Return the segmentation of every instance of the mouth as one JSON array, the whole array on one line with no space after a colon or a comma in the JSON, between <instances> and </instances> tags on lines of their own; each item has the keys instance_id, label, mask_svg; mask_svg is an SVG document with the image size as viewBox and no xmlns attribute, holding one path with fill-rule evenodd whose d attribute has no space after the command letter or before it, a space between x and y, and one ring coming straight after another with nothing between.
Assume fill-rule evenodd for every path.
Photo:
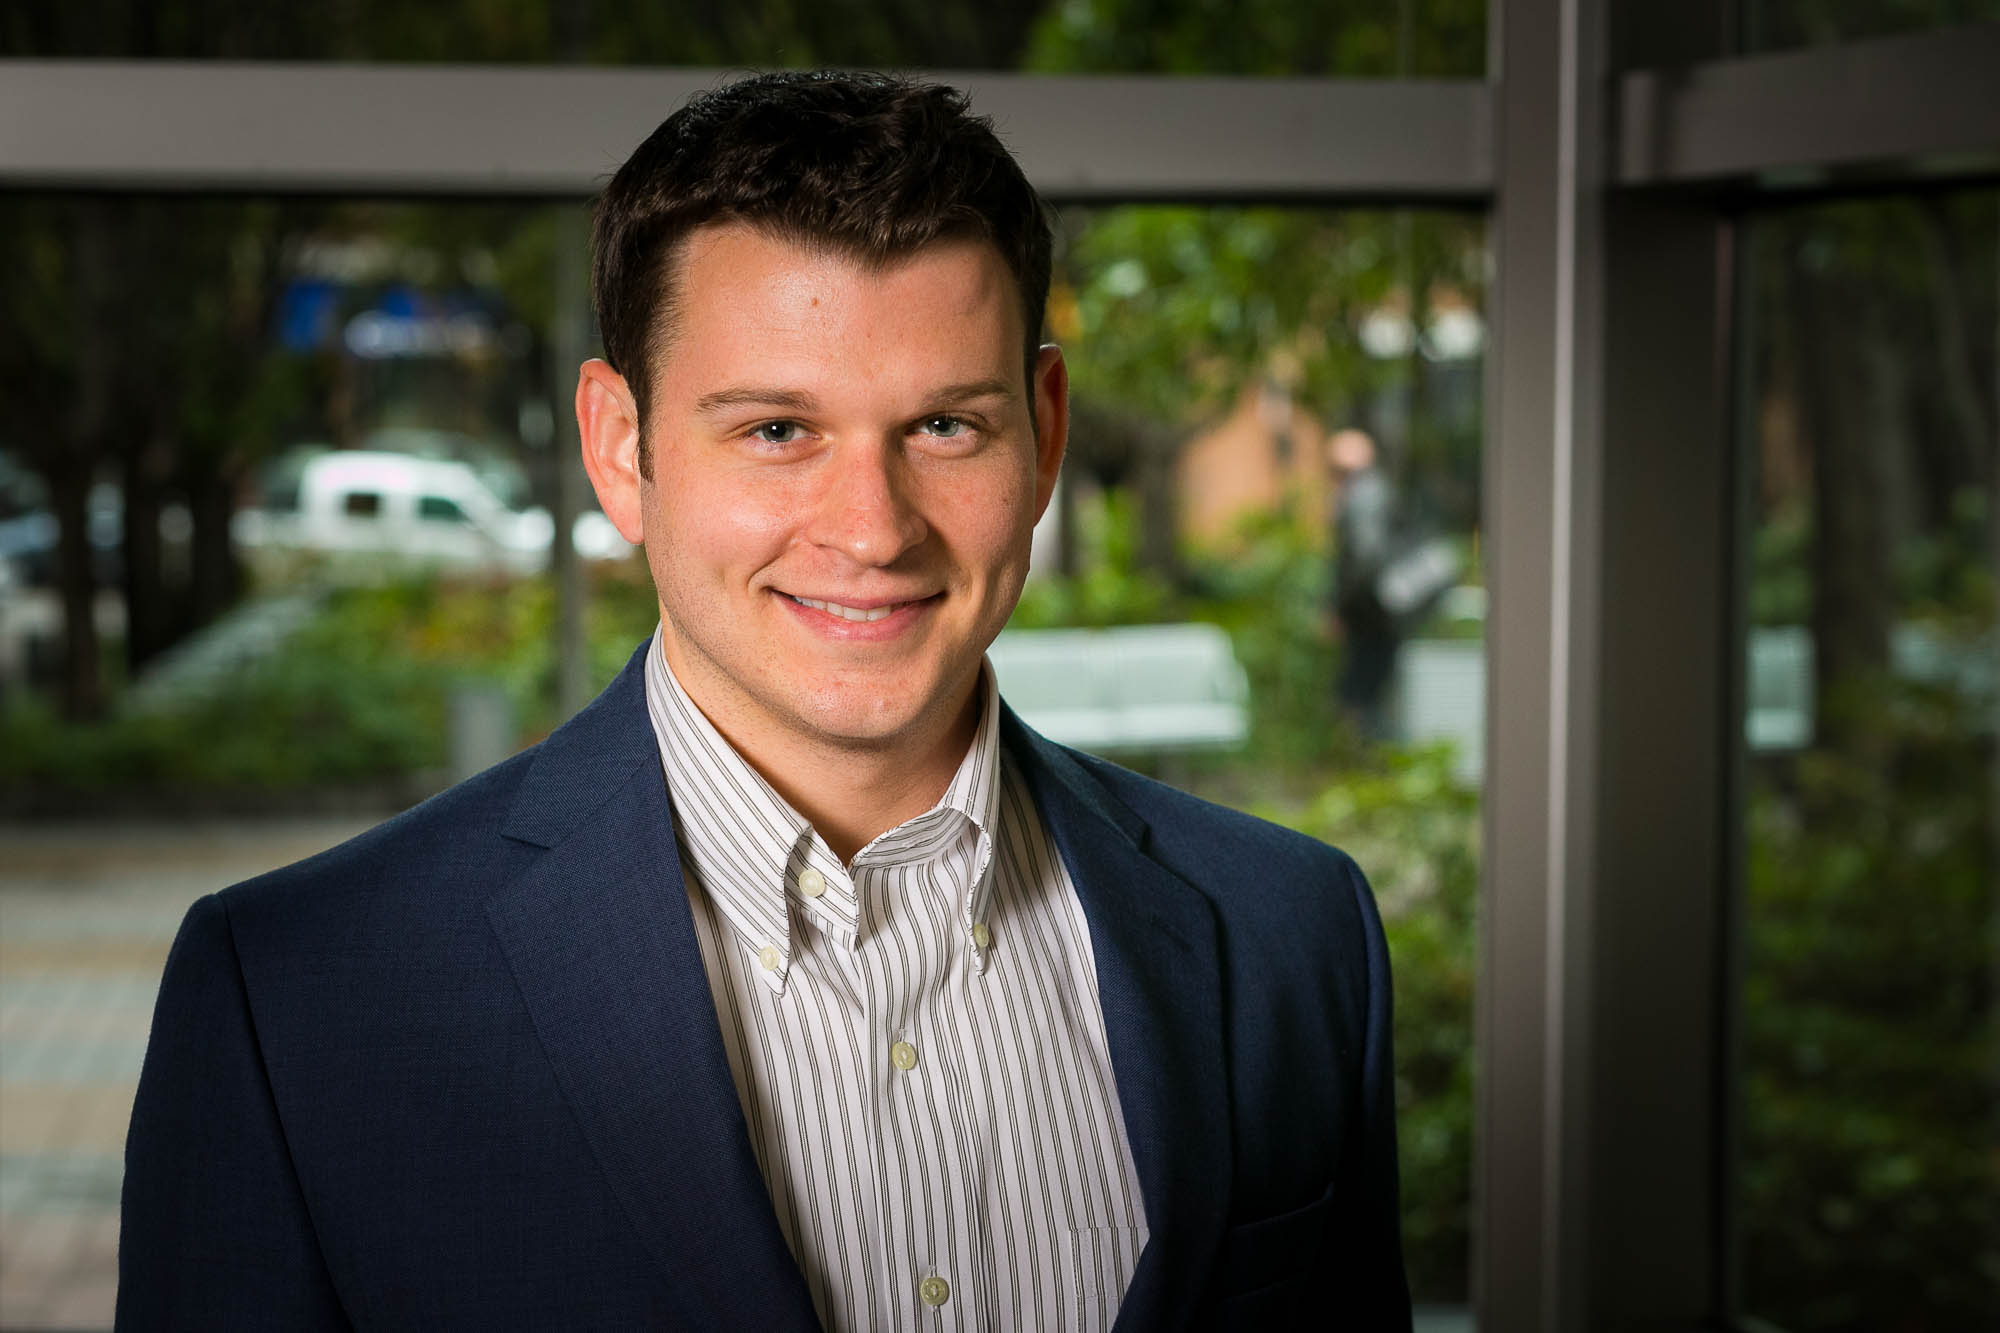
<instances>
[{"instance_id":1,"label":"mouth","mask_svg":"<svg viewBox=\"0 0 2000 1333\"><path fill-rule=\"evenodd\" d=\"M930 598L916 599L912 601L887 602L865 607L848 605L837 602L787 594L783 594L792 602L852 623L872 623L885 620L904 608L928 602Z\"/></svg>"}]
</instances>

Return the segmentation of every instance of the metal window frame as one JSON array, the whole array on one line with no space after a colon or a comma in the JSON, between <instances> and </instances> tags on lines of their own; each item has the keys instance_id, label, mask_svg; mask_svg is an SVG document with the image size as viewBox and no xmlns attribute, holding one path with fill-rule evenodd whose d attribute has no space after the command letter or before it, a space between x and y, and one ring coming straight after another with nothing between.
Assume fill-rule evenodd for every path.
<instances>
[{"instance_id":1,"label":"metal window frame","mask_svg":"<svg viewBox=\"0 0 2000 1333\"><path fill-rule=\"evenodd\" d=\"M1492 1331L1731 1328L1732 908L1740 847L1735 806L1740 727L1739 490L1731 401L1734 218L1796 188L1843 189L2000 175L2000 24L1733 59L1731 0L1492 0L1491 80L1371 81L944 74L994 117L1038 186L1055 201L1185 200L1491 206L1493 256L1484 522L1492 587L1478 1046L1475 1315ZM237 64L0 60L0 188L346 193L575 198L592 192L662 112L726 71Z\"/></svg>"},{"instance_id":2,"label":"metal window frame","mask_svg":"<svg viewBox=\"0 0 2000 1333\"><path fill-rule=\"evenodd\" d=\"M583 197L595 193L655 123L689 96L727 79L727 71L0 60L0 184L59 188ZM933 75L964 89L997 126L1041 192L1061 201L1161 199L1383 199L1442 204L1483 202L1493 189L1486 86L1475 80L1326 81L1282 79L1044 76L981 72Z\"/></svg>"},{"instance_id":3,"label":"metal window frame","mask_svg":"<svg viewBox=\"0 0 2000 1333\"><path fill-rule=\"evenodd\" d=\"M1618 77L1615 184L1632 187L1745 185L1770 191L1892 183L1938 176L1958 178L2000 170L2000 23L1948 29L1824 48L1709 61L1680 68L1634 70Z\"/></svg>"},{"instance_id":4,"label":"metal window frame","mask_svg":"<svg viewBox=\"0 0 2000 1333\"><path fill-rule=\"evenodd\" d=\"M1741 1324L1734 1233L1742 693L1743 467L1735 385L1741 304L1735 251L1746 210L1814 193L1984 181L2000 169L2000 24L1734 58L1732 0L1661 6L1638 0L1496 0L1492 324L1485 494L1490 591L1487 854L1478 1010L1481 1150L1476 1161L1476 1307L1482 1328L1510 1330L1736 1329Z\"/></svg>"}]
</instances>

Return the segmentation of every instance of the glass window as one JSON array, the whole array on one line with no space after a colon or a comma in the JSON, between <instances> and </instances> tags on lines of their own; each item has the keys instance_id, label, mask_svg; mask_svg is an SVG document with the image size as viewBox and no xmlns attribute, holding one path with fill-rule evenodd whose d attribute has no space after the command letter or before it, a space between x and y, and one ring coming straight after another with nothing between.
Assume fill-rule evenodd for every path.
<instances>
[{"instance_id":1,"label":"glass window","mask_svg":"<svg viewBox=\"0 0 2000 1333\"><path fill-rule=\"evenodd\" d=\"M1486 259L1484 219L1455 213L1258 207L1132 206L1065 211L1047 325L1070 361L1073 412L1069 454L1020 608L993 653L1003 690L1030 725L1346 848L1369 874L1382 907L1395 966L1403 1196L1409 1273L1419 1302L1458 1306L1468 1303L1472 1002L1484 694L1484 594L1478 530Z\"/></svg>"},{"instance_id":2,"label":"glass window","mask_svg":"<svg viewBox=\"0 0 2000 1333\"><path fill-rule=\"evenodd\" d=\"M1739 1228L1743 1312L1791 1333L1870 1328L1942 1333L2000 1323L2000 888L1994 709L2000 652L1995 623L1996 345L2000 340L2000 192L1977 192L1835 203L1762 216L1748 224L1748 416L1755 469L1749 598L1742 1142Z\"/></svg>"},{"instance_id":3,"label":"glass window","mask_svg":"<svg viewBox=\"0 0 2000 1333\"><path fill-rule=\"evenodd\" d=\"M0 577L0 804L73 817L0 832L0 1133L0 1326L110 1328L113 1318L123 1140L168 943L194 898L335 844L432 789L455 756L453 695L488 689L505 700L469 743L506 752L552 726L555 597L546 574L556 417L575 380L553 368L554 250L580 206L39 194L1 194L0 360L9 428L0 443L0 491L47 518L46 575L16 580L11 542ZM398 499L376 458L343 472L343 454L450 459L523 504L471 561L432 551L354 553L296 510L301 487L353 523L379 523ZM145 501L190 515L189 559L83 572L97 579L95 616L65 617L53 515L114 480L110 514ZM642 560L601 542L584 554L592 678L609 679L658 614ZM125 405L108 431L75 408L91 398ZM464 521L456 499L422 496L424 517ZM352 792L332 819L314 792ZM247 807L293 817L221 818Z\"/></svg>"},{"instance_id":4,"label":"glass window","mask_svg":"<svg viewBox=\"0 0 2000 1333\"><path fill-rule=\"evenodd\" d=\"M456 501L443 497L424 495L418 500L418 516L421 520L463 524L470 523L470 518Z\"/></svg>"},{"instance_id":5,"label":"glass window","mask_svg":"<svg viewBox=\"0 0 2000 1333\"><path fill-rule=\"evenodd\" d=\"M1745 49L1762 51L1825 45L1922 31L1956 25L2000 20L2000 0L1752 0L1744 7Z\"/></svg>"},{"instance_id":6,"label":"glass window","mask_svg":"<svg viewBox=\"0 0 2000 1333\"><path fill-rule=\"evenodd\" d=\"M1420 1301L1462 1308L1468 1301L1473 989L1484 656L1479 494L1486 257L1483 219L1446 212L1145 206L1064 212L1048 330L1068 349L1076 402L1071 454L1019 613L994 653L1009 700L1049 732L1347 848L1375 883L1395 959L1403 1189L1410 1274ZM563 300L552 255L582 217L573 207L346 200L138 200L18 194L0 199L0 242L20 257L10 319L51 336L5 342L54 393L28 407L72 402L79 375L170 375L185 396L123 394L160 415L149 435L176 444L165 495L193 512L196 549L229 536L230 578L133 572L182 627L227 614L224 654L142 654L130 628L101 645L134 665L106 680L99 721L64 720L67 664L55 638L0 711L0 788L92 811L107 788L140 805L139 781L222 806L244 791L266 805L327 785L369 784L389 801L419 794L450 759L450 692L470 678L501 683L522 742L551 726L555 596L535 545L552 525L554 427L575 370L553 368L552 314ZM167 933L194 896L266 867L186 851L184 873L161 879L142 854L100 867L89 846L68 850L85 885L42 918L31 964L53 994L83 993L70 939L128 928L148 943L116 965L124 1039L77 1038L74 1015L9 1006L0 1022L38 1035L65 1111L123 1128ZM351 450L456 459L481 472L518 468L529 486L492 569L393 567L374 551L352 579L333 553L284 545L304 525L264 504ZM60 1116L33 1123L10 1099L0 1113L13 1138L0 1170L32 1226L116 1236L116 1136L66 1140ZM643 559L625 554L586 563L591 677L608 680L658 614ZM21 469L39 477L85 449L69 412L22 431ZM115 1250L35 1277L49 1309L83 1284L105 1296ZM183 316L130 329L132 360L88 361L91 339L139 305ZM1128 633L1114 671L1060 637L1076 630ZM379 509L381 486L356 479L353 509Z\"/></svg>"}]
</instances>

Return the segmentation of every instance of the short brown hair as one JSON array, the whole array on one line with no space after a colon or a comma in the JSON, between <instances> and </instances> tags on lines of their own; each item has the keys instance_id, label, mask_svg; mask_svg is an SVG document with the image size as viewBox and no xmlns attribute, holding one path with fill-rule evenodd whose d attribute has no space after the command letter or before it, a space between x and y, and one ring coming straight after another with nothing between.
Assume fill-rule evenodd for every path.
<instances>
[{"instance_id":1,"label":"short brown hair","mask_svg":"<svg viewBox=\"0 0 2000 1333\"><path fill-rule=\"evenodd\" d=\"M618 170L597 201L594 218L592 288L606 359L630 384L642 424L641 469L650 475L643 431L651 371L672 333L674 260L687 236L706 224L740 221L802 245L832 247L870 263L892 262L939 240L972 238L995 245L1019 289L1030 378L1039 344L1050 277L1052 236L1043 204L986 119L971 113L965 96L952 88L870 73L814 71L769 73L745 78L694 98L662 123Z\"/></svg>"}]
</instances>

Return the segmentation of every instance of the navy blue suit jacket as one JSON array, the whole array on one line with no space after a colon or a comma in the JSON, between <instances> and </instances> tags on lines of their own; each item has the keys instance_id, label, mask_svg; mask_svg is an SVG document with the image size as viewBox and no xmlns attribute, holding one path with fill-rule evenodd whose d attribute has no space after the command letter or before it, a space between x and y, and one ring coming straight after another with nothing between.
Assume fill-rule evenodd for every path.
<instances>
[{"instance_id":1,"label":"navy blue suit jacket","mask_svg":"<svg viewBox=\"0 0 2000 1333\"><path fill-rule=\"evenodd\" d=\"M542 744L333 850L199 901L188 914L168 962L128 1141L117 1317L120 1329L814 1329L816 1317L759 1175L728 1067L680 873L671 813L636 658L601 697ZM1002 734L1073 877L1090 928L1109 1049L1151 1231L1116 1328L1408 1328L1409 1313L1398 1239L1387 963L1381 929L1364 878L1341 852L1044 741L1007 713Z\"/></svg>"}]
</instances>

